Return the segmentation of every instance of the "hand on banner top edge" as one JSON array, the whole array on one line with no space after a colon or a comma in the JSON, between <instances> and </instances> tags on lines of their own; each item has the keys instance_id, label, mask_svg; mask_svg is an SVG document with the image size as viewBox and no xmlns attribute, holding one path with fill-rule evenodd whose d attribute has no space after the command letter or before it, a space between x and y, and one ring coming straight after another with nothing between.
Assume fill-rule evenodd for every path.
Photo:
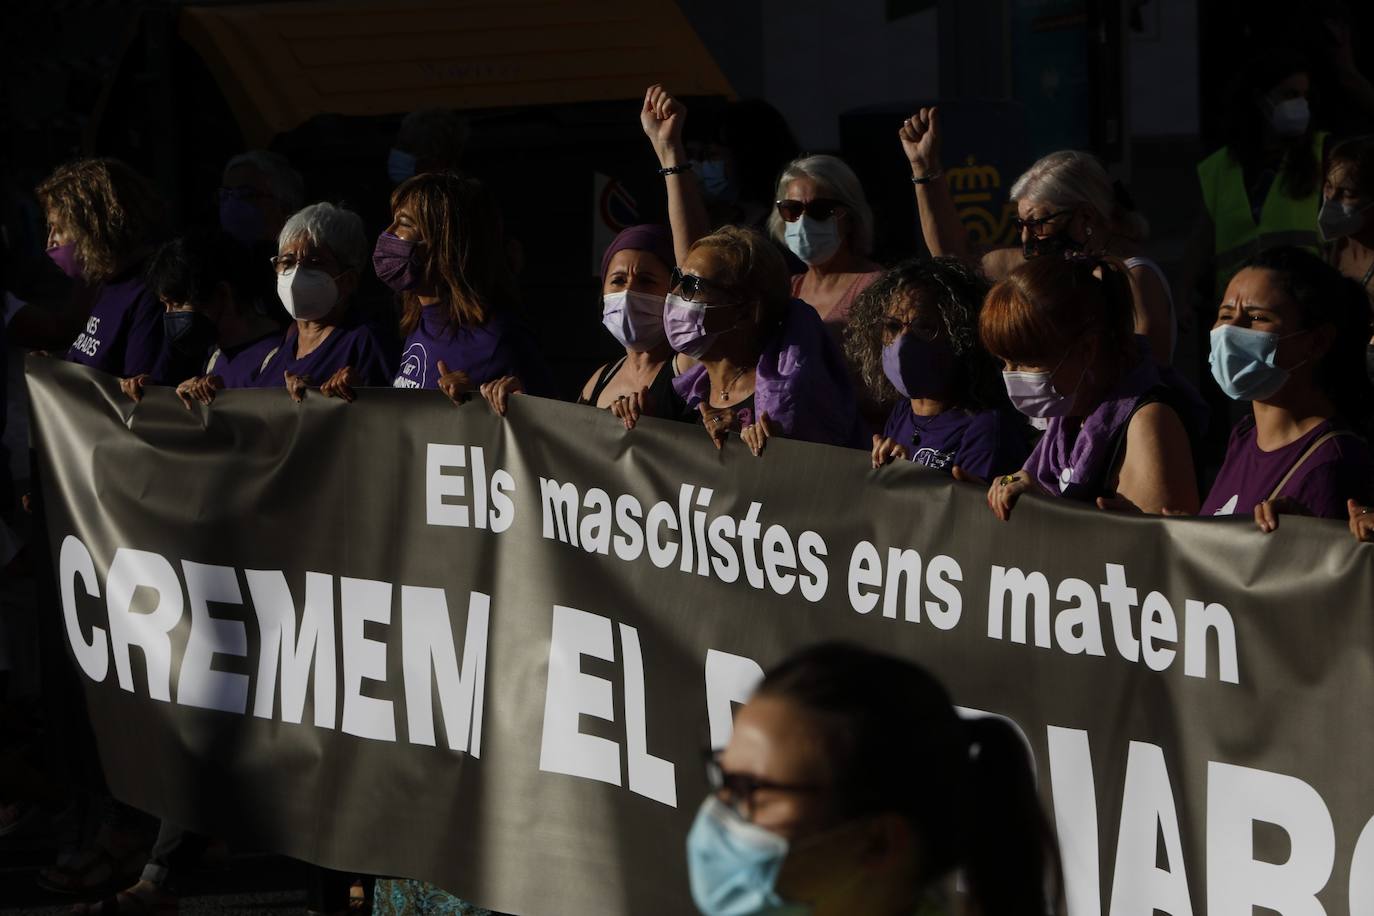
<instances>
[{"instance_id":1,"label":"hand on banner top edge","mask_svg":"<svg viewBox=\"0 0 1374 916\"><path fill-rule=\"evenodd\" d=\"M356 397L353 387L361 382L361 378L352 366L344 366L338 370L325 382L320 386L321 393L327 397L339 397L347 403L354 401Z\"/></svg>"},{"instance_id":2,"label":"hand on banner top edge","mask_svg":"<svg viewBox=\"0 0 1374 916\"><path fill-rule=\"evenodd\" d=\"M718 450L722 448L730 427L734 421L733 412L728 408L719 409L709 408L707 402L703 400L697 405L702 418L703 427Z\"/></svg>"},{"instance_id":3,"label":"hand on banner top edge","mask_svg":"<svg viewBox=\"0 0 1374 916\"><path fill-rule=\"evenodd\" d=\"M769 418L766 412L760 411L756 422L743 427L740 432L741 439L751 450L755 457L761 456L767 441L772 436L774 431Z\"/></svg>"},{"instance_id":4,"label":"hand on banner top edge","mask_svg":"<svg viewBox=\"0 0 1374 916\"><path fill-rule=\"evenodd\" d=\"M292 400L297 403L303 402L309 382L309 375L298 375L286 370L283 374L287 391Z\"/></svg>"},{"instance_id":5,"label":"hand on banner top edge","mask_svg":"<svg viewBox=\"0 0 1374 916\"><path fill-rule=\"evenodd\" d=\"M1023 469L1011 474L996 478L989 488L987 496L988 505L999 519L1003 521L1009 520L1012 508L1022 494L1034 489L1034 483L1029 473Z\"/></svg>"},{"instance_id":6,"label":"hand on banner top edge","mask_svg":"<svg viewBox=\"0 0 1374 916\"><path fill-rule=\"evenodd\" d=\"M188 410L192 408L194 401L209 406L215 398L215 392L224 388L223 379L217 375L208 375L189 379L179 384L175 390L177 395Z\"/></svg>"},{"instance_id":7,"label":"hand on banner top edge","mask_svg":"<svg viewBox=\"0 0 1374 916\"><path fill-rule=\"evenodd\" d=\"M615 399L608 408L613 415L622 420L626 430L633 429L638 419L646 410L650 400L648 386L629 395L623 395Z\"/></svg>"},{"instance_id":8,"label":"hand on banner top edge","mask_svg":"<svg viewBox=\"0 0 1374 916\"><path fill-rule=\"evenodd\" d=\"M1349 529L1357 541L1364 542L1374 542L1374 511L1371 507L1363 506L1352 499L1347 501L1347 505L1349 517Z\"/></svg>"},{"instance_id":9,"label":"hand on banner top edge","mask_svg":"<svg viewBox=\"0 0 1374 916\"><path fill-rule=\"evenodd\" d=\"M898 459L905 461L909 459L910 455L906 447L890 437L884 437L875 433L872 438L873 443L871 451L871 464L874 469Z\"/></svg>"},{"instance_id":10,"label":"hand on banner top edge","mask_svg":"<svg viewBox=\"0 0 1374 916\"><path fill-rule=\"evenodd\" d=\"M983 478L968 472L960 466L956 464L951 468L951 475L954 480L960 482L973 484L983 487L988 486L988 482Z\"/></svg>"},{"instance_id":11,"label":"hand on banner top edge","mask_svg":"<svg viewBox=\"0 0 1374 916\"><path fill-rule=\"evenodd\" d=\"M1130 500L1118 494L1110 497L1098 497L1095 502L1098 510L1128 513L1138 515L1143 514L1142 510Z\"/></svg>"},{"instance_id":12,"label":"hand on banner top edge","mask_svg":"<svg viewBox=\"0 0 1374 916\"><path fill-rule=\"evenodd\" d=\"M512 375L508 375L481 385L479 390L493 411L498 415L504 417L507 412L509 397L515 394L523 393L523 386L519 378Z\"/></svg>"},{"instance_id":13,"label":"hand on banner top edge","mask_svg":"<svg viewBox=\"0 0 1374 916\"><path fill-rule=\"evenodd\" d=\"M1270 533L1278 528L1280 514L1312 516L1312 512L1305 506L1293 499L1282 497L1278 499L1261 501L1254 509L1254 517L1259 530L1265 533Z\"/></svg>"},{"instance_id":14,"label":"hand on banner top edge","mask_svg":"<svg viewBox=\"0 0 1374 916\"><path fill-rule=\"evenodd\" d=\"M437 367L440 377L437 383L438 389L442 392L456 405L462 405L474 388L467 373L461 370L450 371L444 360L438 360Z\"/></svg>"},{"instance_id":15,"label":"hand on banner top edge","mask_svg":"<svg viewBox=\"0 0 1374 916\"><path fill-rule=\"evenodd\" d=\"M152 382L152 376L146 373L142 373L131 377L120 379L120 388L126 396L136 403L141 402L144 386Z\"/></svg>"}]
</instances>

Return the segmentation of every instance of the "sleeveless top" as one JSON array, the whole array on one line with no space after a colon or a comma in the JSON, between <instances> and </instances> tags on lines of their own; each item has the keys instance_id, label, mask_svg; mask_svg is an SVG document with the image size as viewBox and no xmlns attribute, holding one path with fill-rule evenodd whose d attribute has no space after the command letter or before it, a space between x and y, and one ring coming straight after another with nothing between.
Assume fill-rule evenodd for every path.
<instances>
[{"instance_id":1,"label":"sleeveless top","mask_svg":"<svg viewBox=\"0 0 1374 916\"><path fill-rule=\"evenodd\" d=\"M685 402L673 387L672 382L677 373L675 353L659 370L649 388L649 403L644 414L664 419L678 419L688 414ZM622 355L618 360L606 366L598 377L587 400L579 398L579 403L596 407L600 396L625 363L628 357Z\"/></svg>"},{"instance_id":2,"label":"sleeveless top","mask_svg":"<svg viewBox=\"0 0 1374 916\"><path fill-rule=\"evenodd\" d=\"M1163 287L1169 307L1170 342L1166 362L1172 362L1177 343L1178 325L1175 308L1175 304L1168 279L1160 265L1152 259L1145 257L1131 257L1122 261L1129 270L1138 267L1143 267L1152 271L1159 280Z\"/></svg>"}]
</instances>

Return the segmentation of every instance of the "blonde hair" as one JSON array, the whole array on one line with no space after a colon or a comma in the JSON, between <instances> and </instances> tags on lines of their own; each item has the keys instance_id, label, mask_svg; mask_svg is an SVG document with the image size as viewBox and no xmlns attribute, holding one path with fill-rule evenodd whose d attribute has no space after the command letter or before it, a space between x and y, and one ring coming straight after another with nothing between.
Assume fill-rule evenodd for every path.
<instances>
[{"instance_id":1,"label":"blonde hair","mask_svg":"<svg viewBox=\"0 0 1374 916\"><path fill-rule=\"evenodd\" d=\"M1134 240L1142 240L1149 235L1149 222L1132 204L1120 184L1114 181L1100 161L1091 153L1075 150L1061 150L1044 156L1019 177L1012 187L1009 196L1012 201L1027 200L1041 201L1055 208L1086 208L1095 214L1115 235Z\"/></svg>"},{"instance_id":2,"label":"blonde hair","mask_svg":"<svg viewBox=\"0 0 1374 916\"><path fill-rule=\"evenodd\" d=\"M866 256L872 252L874 237L874 218L858 177L844 161L832 155L813 155L795 160L785 168L778 180L775 192L776 199L783 199L790 182L802 178L811 178L826 195L843 204L850 216L849 245L855 255ZM784 222L774 207L767 221L768 232L775 240L782 242L784 238Z\"/></svg>"},{"instance_id":3,"label":"blonde hair","mask_svg":"<svg viewBox=\"0 0 1374 916\"><path fill-rule=\"evenodd\" d=\"M725 268L725 276L715 279L731 292L756 302L756 322L762 326L778 320L783 316L790 298L790 280L786 262L780 252L759 231L746 227L727 225L693 243L688 253L701 249L710 249L716 253Z\"/></svg>"},{"instance_id":4,"label":"blonde hair","mask_svg":"<svg viewBox=\"0 0 1374 916\"><path fill-rule=\"evenodd\" d=\"M107 158L90 158L61 165L34 190L50 221L54 219L71 232L77 258L85 278L93 283L107 280L133 259L157 242L165 227L166 213L163 202L149 181L119 160Z\"/></svg>"}]
</instances>

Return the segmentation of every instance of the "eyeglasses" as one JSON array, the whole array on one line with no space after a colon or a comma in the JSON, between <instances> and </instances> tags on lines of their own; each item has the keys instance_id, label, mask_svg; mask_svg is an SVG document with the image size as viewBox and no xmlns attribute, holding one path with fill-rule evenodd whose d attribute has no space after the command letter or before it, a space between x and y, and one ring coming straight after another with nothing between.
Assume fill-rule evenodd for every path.
<instances>
[{"instance_id":1,"label":"eyeglasses","mask_svg":"<svg viewBox=\"0 0 1374 916\"><path fill-rule=\"evenodd\" d=\"M719 759L721 751L707 749L704 753L704 763L708 784L713 792L724 803L746 820L751 820L755 809L754 794L760 791L769 791L799 793L814 793L827 791L830 787L813 784L785 784L756 778L751 775L727 771L721 767Z\"/></svg>"},{"instance_id":2,"label":"eyeglasses","mask_svg":"<svg viewBox=\"0 0 1374 916\"><path fill-rule=\"evenodd\" d=\"M920 325L915 318L908 321L903 321L893 316L885 316L882 320L882 329L886 338L894 339L905 333L909 333L918 339L929 342L938 337L939 329L938 325Z\"/></svg>"},{"instance_id":3,"label":"eyeglasses","mask_svg":"<svg viewBox=\"0 0 1374 916\"><path fill-rule=\"evenodd\" d=\"M684 273L679 267L674 267L670 276L670 291L680 291L681 298L689 302L698 301L696 297L706 290L712 289L723 292L723 287L697 275ZM701 303L708 306L712 303Z\"/></svg>"},{"instance_id":4,"label":"eyeglasses","mask_svg":"<svg viewBox=\"0 0 1374 916\"><path fill-rule=\"evenodd\" d=\"M841 201L823 198L817 198L806 202L789 199L776 200L775 205L780 216L786 222L796 222L804 214L818 221L828 220L837 210L845 206Z\"/></svg>"},{"instance_id":5,"label":"eyeglasses","mask_svg":"<svg viewBox=\"0 0 1374 916\"><path fill-rule=\"evenodd\" d=\"M218 200L222 203L230 199L242 201L252 201L270 198L271 195L251 186L236 186L234 187L221 187L217 189Z\"/></svg>"},{"instance_id":6,"label":"eyeglasses","mask_svg":"<svg viewBox=\"0 0 1374 916\"><path fill-rule=\"evenodd\" d=\"M1019 234L1029 229L1034 234L1038 235L1040 230L1059 217L1072 213L1072 209L1065 209L1037 218L1025 219L1017 218L1013 220Z\"/></svg>"},{"instance_id":7,"label":"eyeglasses","mask_svg":"<svg viewBox=\"0 0 1374 916\"><path fill-rule=\"evenodd\" d=\"M315 256L309 256L301 258L293 254L285 254L271 257L270 261L275 271L279 274L289 273L299 267L307 269L314 269L323 270L333 275L334 271L330 269L335 265L332 261Z\"/></svg>"}]
</instances>

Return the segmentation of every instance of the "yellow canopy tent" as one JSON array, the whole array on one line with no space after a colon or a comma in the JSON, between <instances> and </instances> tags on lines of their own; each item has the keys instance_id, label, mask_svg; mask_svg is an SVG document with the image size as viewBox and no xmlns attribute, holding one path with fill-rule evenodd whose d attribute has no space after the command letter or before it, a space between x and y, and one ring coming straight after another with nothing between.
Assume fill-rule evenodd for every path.
<instances>
[{"instance_id":1,"label":"yellow canopy tent","mask_svg":"<svg viewBox=\"0 0 1374 916\"><path fill-rule=\"evenodd\" d=\"M320 113L372 116L436 106L467 110L636 98L653 82L662 82L680 96L733 96L730 85L673 0L304 0L300 2L183 7L179 34L201 56L226 96L249 146L266 146L276 134L286 132Z\"/></svg>"}]
</instances>

